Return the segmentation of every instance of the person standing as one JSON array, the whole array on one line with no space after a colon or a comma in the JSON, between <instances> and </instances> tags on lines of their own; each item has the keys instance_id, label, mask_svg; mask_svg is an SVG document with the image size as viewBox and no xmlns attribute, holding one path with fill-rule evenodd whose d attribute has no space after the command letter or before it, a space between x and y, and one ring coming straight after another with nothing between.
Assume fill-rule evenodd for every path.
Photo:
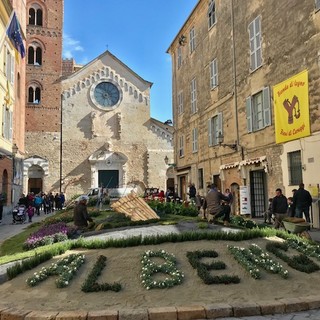
<instances>
[{"instance_id":1,"label":"person standing","mask_svg":"<svg viewBox=\"0 0 320 320\"><path fill-rule=\"evenodd\" d=\"M84 195L82 195L81 197L80 195L78 202L74 208L74 214L73 218L74 220L74 224L77 228L80 231L88 227L88 221L93 222L92 218L88 215L87 206L88 196Z\"/></svg>"},{"instance_id":2,"label":"person standing","mask_svg":"<svg viewBox=\"0 0 320 320\"><path fill-rule=\"evenodd\" d=\"M206 210L206 216L208 220L208 222L215 221L218 217L223 217L224 225L228 227L230 220L230 206L228 205L229 201L229 198L218 191L216 186L217 185L213 184L210 186L210 190L205 198L203 206L203 209ZM227 204L221 204L224 200Z\"/></svg>"},{"instance_id":3,"label":"person standing","mask_svg":"<svg viewBox=\"0 0 320 320\"><path fill-rule=\"evenodd\" d=\"M191 201L195 202L196 194L196 188L194 184L192 183L190 183L189 186L189 192L188 192L190 200Z\"/></svg>"},{"instance_id":4,"label":"person standing","mask_svg":"<svg viewBox=\"0 0 320 320\"><path fill-rule=\"evenodd\" d=\"M305 184L301 183L299 185L299 189L294 193L293 200L293 206L295 209L295 217L300 218L302 218L304 213L307 222L310 223L310 215L309 213L310 207L312 203L312 199L311 195L308 191L304 189L304 185Z\"/></svg>"},{"instance_id":5,"label":"person standing","mask_svg":"<svg viewBox=\"0 0 320 320\"><path fill-rule=\"evenodd\" d=\"M282 220L286 217L287 213L288 206L287 199L282 193L282 191L279 187L277 190L276 188L276 196L273 198L272 203L272 214L276 215L275 216L275 222L274 226L277 230L279 228L282 223Z\"/></svg>"}]
</instances>

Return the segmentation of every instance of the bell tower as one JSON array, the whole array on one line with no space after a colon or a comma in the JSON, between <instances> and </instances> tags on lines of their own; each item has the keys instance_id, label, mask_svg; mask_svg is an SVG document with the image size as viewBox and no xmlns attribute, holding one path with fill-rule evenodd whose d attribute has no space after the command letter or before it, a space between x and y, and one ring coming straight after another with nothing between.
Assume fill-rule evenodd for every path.
<instances>
[{"instance_id":1,"label":"bell tower","mask_svg":"<svg viewBox=\"0 0 320 320\"><path fill-rule=\"evenodd\" d=\"M33 157L35 160L29 162L29 173L25 171L26 178L25 183L25 192L36 191L41 187L41 191L49 191L52 187L45 184L45 171L41 171L41 167L37 168L37 156L43 161L48 161L50 175L55 173L59 175L59 147L61 104L61 85L59 79L62 74L62 45L63 23L63 8L64 0L27 0L26 55L26 116L25 131L26 159ZM31 177L35 172L39 172L35 176ZM35 166L30 170L31 166Z\"/></svg>"}]
</instances>

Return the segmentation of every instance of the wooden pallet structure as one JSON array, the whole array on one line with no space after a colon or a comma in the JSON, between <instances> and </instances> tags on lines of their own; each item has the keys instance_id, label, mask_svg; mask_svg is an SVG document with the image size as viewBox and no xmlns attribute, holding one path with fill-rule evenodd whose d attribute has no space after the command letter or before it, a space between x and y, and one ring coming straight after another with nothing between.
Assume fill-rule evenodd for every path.
<instances>
[{"instance_id":1,"label":"wooden pallet structure","mask_svg":"<svg viewBox=\"0 0 320 320\"><path fill-rule=\"evenodd\" d=\"M133 221L143 221L153 219L161 219L150 207L142 198L138 197L136 193L132 193L128 195L119 199L119 200L110 206L115 212L123 213Z\"/></svg>"}]
</instances>

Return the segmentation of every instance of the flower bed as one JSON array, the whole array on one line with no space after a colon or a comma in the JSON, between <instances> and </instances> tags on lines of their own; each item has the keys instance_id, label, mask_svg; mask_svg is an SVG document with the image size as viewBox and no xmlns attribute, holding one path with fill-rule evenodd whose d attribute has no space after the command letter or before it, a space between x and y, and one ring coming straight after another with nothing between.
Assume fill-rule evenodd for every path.
<instances>
[{"instance_id":1,"label":"flower bed","mask_svg":"<svg viewBox=\"0 0 320 320\"><path fill-rule=\"evenodd\" d=\"M34 273L34 275L26 280L27 284L32 287L37 285L41 282L45 280L50 276L55 275L59 276L55 282L57 287L60 288L67 287L74 276L80 267L84 262L84 255L80 254L71 254L65 258L60 260L56 263L52 263L48 268L43 267L39 273Z\"/></svg>"},{"instance_id":2,"label":"flower bed","mask_svg":"<svg viewBox=\"0 0 320 320\"><path fill-rule=\"evenodd\" d=\"M184 274L176 268L176 260L174 255L170 254L163 250L154 251L148 250L143 255L141 260L142 266L142 273L140 277L143 285L147 290L154 288L162 288L172 287L178 284L181 284L184 277ZM156 273L163 273L168 275L171 277L167 277L163 280L156 281L151 278ZM164 259L166 261L162 264L157 264L151 260L154 257L159 257Z\"/></svg>"},{"instance_id":3,"label":"flower bed","mask_svg":"<svg viewBox=\"0 0 320 320\"><path fill-rule=\"evenodd\" d=\"M40 229L36 232L30 235L24 244L24 249L29 250L33 249L37 247L52 244L52 243L64 241L68 239L70 235L74 234L74 228L67 226L65 222L60 222L55 224L46 225Z\"/></svg>"}]
</instances>

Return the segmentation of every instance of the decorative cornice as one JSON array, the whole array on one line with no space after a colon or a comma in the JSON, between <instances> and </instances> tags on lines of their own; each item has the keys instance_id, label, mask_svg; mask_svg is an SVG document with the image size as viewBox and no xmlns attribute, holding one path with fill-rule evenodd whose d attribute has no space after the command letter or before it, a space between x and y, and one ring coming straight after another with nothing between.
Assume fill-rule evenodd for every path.
<instances>
[{"instance_id":1,"label":"decorative cornice","mask_svg":"<svg viewBox=\"0 0 320 320\"><path fill-rule=\"evenodd\" d=\"M43 27L32 26L28 26L26 31L27 35L31 36L34 35L52 37L62 37L62 32L59 30L43 28Z\"/></svg>"},{"instance_id":2,"label":"decorative cornice","mask_svg":"<svg viewBox=\"0 0 320 320\"><path fill-rule=\"evenodd\" d=\"M123 78L122 78L113 70L109 66L104 66L99 69L93 72L86 77L76 83L71 87L63 91L63 99L65 100L76 94L80 92L84 89L86 90L93 84L98 81L105 80L112 80L112 82L116 82L122 90L129 93L129 95L133 95L134 98L140 102L144 102L147 106L149 103L149 97L144 95L139 89L128 82Z\"/></svg>"}]
</instances>

